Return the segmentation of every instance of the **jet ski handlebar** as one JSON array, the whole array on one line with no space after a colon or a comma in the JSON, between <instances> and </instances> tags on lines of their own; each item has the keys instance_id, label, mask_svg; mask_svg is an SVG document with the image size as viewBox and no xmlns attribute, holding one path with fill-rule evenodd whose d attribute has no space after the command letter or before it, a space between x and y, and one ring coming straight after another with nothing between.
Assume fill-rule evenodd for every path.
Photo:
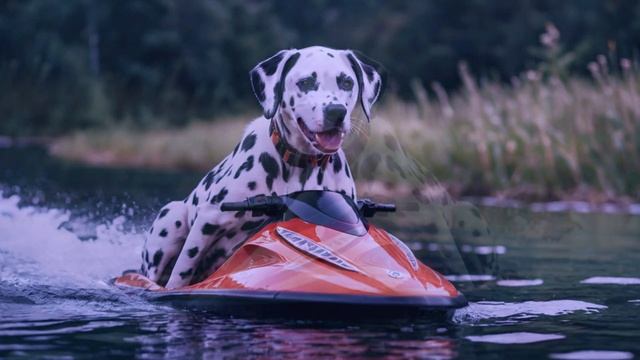
<instances>
[{"instance_id":1,"label":"jet ski handlebar","mask_svg":"<svg viewBox=\"0 0 640 360\"><path fill-rule=\"evenodd\" d=\"M221 204L221 211L252 211L254 215L259 216L261 215L276 216L280 215L287 210L287 205L285 201L285 196L270 196L260 195L245 199L244 201L234 202L226 202ZM372 217L378 212L395 212L397 207L393 204L377 203L367 199L357 200L357 208L362 217Z\"/></svg>"},{"instance_id":2,"label":"jet ski handlebar","mask_svg":"<svg viewBox=\"0 0 640 360\"><path fill-rule=\"evenodd\" d=\"M221 204L221 211L252 211L256 215L263 215L261 214L272 216L278 215L286 210L286 206L282 198L278 196L267 196L261 195L259 196L255 196L239 202L226 202Z\"/></svg>"},{"instance_id":3,"label":"jet ski handlebar","mask_svg":"<svg viewBox=\"0 0 640 360\"><path fill-rule=\"evenodd\" d=\"M358 201L357 202L358 208L363 217L370 217L374 216L378 212L395 212L396 208L395 204L387 203L376 203L368 199L363 199Z\"/></svg>"}]
</instances>

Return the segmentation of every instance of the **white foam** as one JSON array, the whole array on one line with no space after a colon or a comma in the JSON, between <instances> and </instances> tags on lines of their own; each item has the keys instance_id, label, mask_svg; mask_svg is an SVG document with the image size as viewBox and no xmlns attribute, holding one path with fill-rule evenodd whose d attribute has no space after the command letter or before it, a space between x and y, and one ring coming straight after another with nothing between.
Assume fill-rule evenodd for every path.
<instances>
[{"instance_id":1,"label":"white foam","mask_svg":"<svg viewBox=\"0 0 640 360\"><path fill-rule=\"evenodd\" d=\"M526 344L545 341L564 339L566 336L559 334L549 334L525 332L516 332L512 333L508 333L487 335L471 336L466 336L465 338L473 342L482 342L500 344Z\"/></svg>"},{"instance_id":2,"label":"white foam","mask_svg":"<svg viewBox=\"0 0 640 360\"><path fill-rule=\"evenodd\" d=\"M581 281L580 283L585 284L605 284L626 285L640 285L640 278L628 277L601 277L591 277Z\"/></svg>"},{"instance_id":3,"label":"white foam","mask_svg":"<svg viewBox=\"0 0 640 360\"><path fill-rule=\"evenodd\" d=\"M461 275L447 275L444 277L451 281L458 282L484 281L491 281L495 280L495 277L491 275L487 275L479 274L481 275L471 274L465 274Z\"/></svg>"},{"instance_id":4,"label":"white foam","mask_svg":"<svg viewBox=\"0 0 640 360\"><path fill-rule=\"evenodd\" d=\"M552 359L575 360L618 360L633 359L634 355L630 352L618 351L594 350L585 350L583 351L579 351L564 353L553 353L548 356Z\"/></svg>"},{"instance_id":5,"label":"white foam","mask_svg":"<svg viewBox=\"0 0 640 360\"><path fill-rule=\"evenodd\" d=\"M529 279L531 280L523 279L504 279L502 280L498 280L496 284L499 286L508 287L516 287L537 286L541 285L545 282L541 279Z\"/></svg>"},{"instance_id":6,"label":"white foam","mask_svg":"<svg viewBox=\"0 0 640 360\"><path fill-rule=\"evenodd\" d=\"M452 320L457 323L474 323L487 320L500 320L500 322L516 322L511 320L518 320L535 318L539 316L556 316L570 314L579 311L590 313L597 312L607 308L606 306L577 300L553 300L551 301L528 301L519 303L497 302L483 302L471 303L466 307L455 311Z\"/></svg>"},{"instance_id":7,"label":"white foam","mask_svg":"<svg viewBox=\"0 0 640 360\"><path fill-rule=\"evenodd\" d=\"M16 195L4 199L0 191L0 278L5 281L17 284L38 279L47 284L54 282L60 285L80 285L84 287L107 287L105 281L119 274L126 269L139 267L141 247L143 243L141 234L128 233L123 230L125 218L119 217L101 224L81 224L96 229L97 236L95 240L82 240L74 233L64 228L65 223L70 219L69 211L54 209L46 209L31 207L18 207L20 198Z\"/></svg>"},{"instance_id":8,"label":"white foam","mask_svg":"<svg viewBox=\"0 0 640 360\"><path fill-rule=\"evenodd\" d=\"M635 299L633 300L629 300L628 302L632 303L636 303L640 304L640 299Z\"/></svg>"}]
</instances>

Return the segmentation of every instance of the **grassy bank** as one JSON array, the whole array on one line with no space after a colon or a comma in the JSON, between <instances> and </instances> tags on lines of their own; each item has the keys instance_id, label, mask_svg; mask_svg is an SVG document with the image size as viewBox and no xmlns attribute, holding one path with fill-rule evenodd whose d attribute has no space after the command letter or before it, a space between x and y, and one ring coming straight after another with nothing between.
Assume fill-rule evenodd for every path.
<instances>
[{"instance_id":1,"label":"grassy bank","mask_svg":"<svg viewBox=\"0 0 640 360\"><path fill-rule=\"evenodd\" d=\"M530 71L506 84L492 81L479 83L461 65L460 73L465 86L458 93L448 94L436 84L431 89L435 96L429 97L426 90L418 85L414 87L417 101L409 104L389 96L379 107L370 125L356 117L354 131L346 147L357 179L369 182L374 181L425 191L441 184L455 195L493 195L533 200L576 198L598 202L610 198L640 199L640 73L636 65L624 59L615 75L611 74L605 58L590 65L592 78L552 76ZM103 132L82 132L61 138L51 146L52 153L63 158L104 165L171 168L208 169L231 150L239 138L243 128L251 115L192 124L182 129L137 132L119 129Z\"/></svg>"}]
</instances>

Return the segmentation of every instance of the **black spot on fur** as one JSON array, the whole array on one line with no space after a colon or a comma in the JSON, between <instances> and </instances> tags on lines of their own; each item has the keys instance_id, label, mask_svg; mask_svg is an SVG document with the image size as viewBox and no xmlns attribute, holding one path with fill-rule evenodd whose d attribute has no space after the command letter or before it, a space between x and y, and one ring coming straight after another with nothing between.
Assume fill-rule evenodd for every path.
<instances>
[{"instance_id":1,"label":"black spot on fur","mask_svg":"<svg viewBox=\"0 0 640 360\"><path fill-rule=\"evenodd\" d=\"M237 234L236 232L232 230L232 231L227 232L227 234L225 236L226 238L231 239Z\"/></svg>"},{"instance_id":2,"label":"black spot on fur","mask_svg":"<svg viewBox=\"0 0 640 360\"><path fill-rule=\"evenodd\" d=\"M261 103L265 101L266 99L265 88L265 84L260 75L257 71L252 71L251 74L251 82L254 93L258 99Z\"/></svg>"},{"instance_id":3,"label":"black spot on fur","mask_svg":"<svg viewBox=\"0 0 640 360\"><path fill-rule=\"evenodd\" d=\"M277 109L277 105L279 105L279 104L283 90L282 82L278 81L274 86L273 91L274 94L276 94L276 99L275 104L272 110L269 114L269 118L273 117L274 114Z\"/></svg>"},{"instance_id":4,"label":"black spot on fur","mask_svg":"<svg viewBox=\"0 0 640 360\"><path fill-rule=\"evenodd\" d=\"M249 150L255 145L256 141L256 136L254 133L250 133L252 134L247 135L242 142L241 149L246 152L247 151Z\"/></svg>"},{"instance_id":5,"label":"black spot on fur","mask_svg":"<svg viewBox=\"0 0 640 360\"><path fill-rule=\"evenodd\" d=\"M161 237L166 237L168 235L168 231L166 229L162 229L158 235Z\"/></svg>"},{"instance_id":6,"label":"black spot on fur","mask_svg":"<svg viewBox=\"0 0 640 360\"><path fill-rule=\"evenodd\" d=\"M434 223L429 223L425 228L425 232L429 234L434 235L439 233L439 230L436 224Z\"/></svg>"},{"instance_id":7,"label":"black spot on fur","mask_svg":"<svg viewBox=\"0 0 640 360\"><path fill-rule=\"evenodd\" d=\"M193 194L192 201L192 205L197 206L199 202L199 200L195 192Z\"/></svg>"},{"instance_id":8,"label":"black spot on fur","mask_svg":"<svg viewBox=\"0 0 640 360\"><path fill-rule=\"evenodd\" d=\"M277 70L279 64L282 60L285 52L281 52L266 60L260 64L260 66L263 70L267 76L272 76Z\"/></svg>"},{"instance_id":9,"label":"black spot on fur","mask_svg":"<svg viewBox=\"0 0 640 360\"><path fill-rule=\"evenodd\" d=\"M240 175L243 170L248 171L252 170L254 160L254 156L252 155L247 158L245 162L241 164L241 165L237 170L234 176L236 180Z\"/></svg>"},{"instance_id":10,"label":"black spot on fur","mask_svg":"<svg viewBox=\"0 0 640 360\"><path fill-rule=\"evenodd\" d=\"M306 182L307 182L312 173L314 168L312 166L308 166L304 168L303 168L301 172L300 171L299 181L301 185L301 190L304 190Z\"/></svg>"},{"instance_id":11,"label":"black spot on fur","mask_svg":"<svg viewBox=\"0 0 640 360\"><path fill-rule=\"evenodd\" d=\"M240 144L239 142L234 148L232 155L232 157L236 155L237 151L239 150ZM221 166L220 168L222 168Z\"/></svg>"},{"instance_id":12,"label":"black spot on fur","mask_svg":"<svg viewBox=\"0 0 640 360\"><path fill-rule=\"evenodd\" d=\"M339 155L336 155L334 158L333 165L333 169L336 174L340 172L342 169L342 161Z\"/></svg>"},{"instance_id":13,"label":"black spot on fur","mask_svg":"<svg viewBox=\"0 0 640 360\"><path fill-rule=\"evenodd\" d=\"M205 187L205 190L208 190L212 184L214 179L214 173L213 171L209 171L203 180L202 183Z\"/></svg>"},{"instance_id":14,"label":"black spot on fur","mask_svg":"<svg viewBox=\"0 0 640 360\"><path fill-rule=\"evenodd\" d=\"M180 228L182 224L182 222L180 221L176 221L175 224L176 228Z\"/></svg>"},{"instance_id":15,"label":"black spot on fur","mask_svg":"<svg viewBox=\"0 0 640 360\"><path fill-rule=\"evenodd\" d=\"M256 185L257 185L255 181L250 181L247 185L248 189L253 191L254 190L256 189Z\"/></svg>"},{"instance_id":16,"label":"black spot on fur","mask_svg":"<svg viewBox=\"0 0 640 360\"><path fill-rule=\"evenodd\" d=\"M347 178L351 178L349 166L346 162L345 165L345 173L347 177Z\"/></svg>"},{"instance_id":17,"label":"black spot on fur","mask_svg":"<svg viewBox=\"0 0 640 360\"><path fill-rule=\"evenodd\" d=\"M361 63L362 68L367 77L368 81L371 82L374 80L374 75L375 69L371 66L367 64L363 63Z\"/></svg>"},{"instance_id":18,"label":"black spot on fur","mask_svg":"<svg viewBox=\"0 0 640 360\"><path fill-rule=\"evenodd\" d=\"M320 185L322 184L324 173L324 168L322 167L320 168L319 169L317 175L317 184Z\"/></svg>"},{"instance_id":19,"label":"black spot on fur","mask_svg":"<svg viewBox=\"0 0 640 360\"><path fill-rule=\"evenodd\" d=\"M217 184L224 178L230 175L232 171L232 165L230 165L223 174L218 177L215 182Z\"/></svg>"},{"instance_id":20,"label":"black spot on fur","mask_svg":"<svg viewBox=\"0 0 640 360\"><path fill-rule=\"evenodd\" d=\"M286 102L283 100L281 103L281 107L284 109L286 109Z\"/></svg>"},{"instance_id":21,"label":"black spot on fur","mask_svg":"<svg viewBox=\"0 0 640 360\"><path fill-rule=\"evenodd\" d=\"M189 258L193 258L198 254L199 248L196 246L188 250L188 254Z\"/></svg>"},{"instance_id":22,"label":"black spot on fur","mask_svg":"<svg viewBox=\"0 0 640 360\"><path fill-rule=\"evenodd\" d=\"M158 216L158 219L162 218L167 215L167 214L169 211L169 209L165 209L167 208L161 210Z\"/></svg>"},{"instance_id":23,"label":"black spot on fur","mask_svg":"<svg viewBox=\"0 0 640 360\"><path fill-rule=\"evenodd\" d=\"M315 91L319 89L319 84L317 81L317 76L316 72L312 72L311 76L306 77L301 79L296 82L296 84L300 91L304 92L305 94L311 91Z\"/></svg>"},{"instance_id":24,"label":"black spot on fur","mask_svg":"<svg viewBox=\"0 0 640 360\"><path fill-rule=\"evenodd\" d=\"M162 259L164 254L162 250L160 249L156 251L153 256L153 262L151 266L152 267L158 267Z\"/></svg>"},{"instance_id":25,"label":"black spot on fur","mask_svg":"<svg viewBox=\"0 0 640 360\"><path fill-rule=\"evenodd\" d=\"M191 267L189 270L182 272L179 273L181 279L184 279L192 275L193 270Z\"/></svg>"},{"instance_id":26,"label":"black spot on fur","mask_svg":"<svg viewBox=\"0 0 640 360\"><path fill-rule=\"evenodd\" d=\"M332 58L334 58L334 55L330 53L326 53L326 55Z\"/></svg>"},{"instance_id":27,"label":"black spot on fur","mask_svg":"<svg viewBox=\"0 0 640 360\"><path fill-rule=\"evenodd\" d=\"M284 162L281 162L282 174L283 181L286 183L288 182L290 175L289 169Z\"/></svg>"},{"instance_id":28,"label":"black spot on fur","mask_svg":"<svg viewBox=\"0 0 640 360\"><path fill-rule=\"evenodd\" d=\"M279 175L279 167L277 162L268 152L264 152L259 156L259 161L261 164L267 175L266 180L266 184L270 192L272 190L273 182Z\"/></svg>"},{"instance_id":29,"label":"black spot on fur","mask_svg":"<svg viewBox=\"0 0 640 360\"><path fill-rule=\"evenodd\" d=\"M205 223L201 230L203 235L210 235L214 234L214 233L217 229L218 231L219 225L207 223Z\"/></svg>"},{"instance_id":30,"label":"black spot on fur","mask_svg":"<svg viewBox=\"0 0 640 360\"><path fill-rule=\"evenodd\" d=\"M149 234L152 234L154 230L154 229L152 226L149 230Z\"/></svg>"},{"instance_id":31,"label":"black spot on fur","mask_svg":"<svg viewBox=\"0 0 640 360\"><path fill-rule=\"evenodd\" d=\"M240 218L244 216L246 212L243 209L242 211L238 211L234 216L236 218Z\"/></svg>"},{"instance_id":32,"label":"black spot on fur","mask_svg":"<svg viewBox=\"0 0 640 360\"><path fill-rule=\"evenodd\" d=\"M289 101L289 105L292 107L293 107L295 103L294 98L295 97L291 96Z\"/></svg>"},{"instance_id":33,"label":"black spot on fur","mask_svg":"<svg viewBox=\"0 0 640 360\"><path fill-rule=\"evenodd\" d=\"M216 204L222 202L228 193L228 190L225 188L227 187L223 187L216 195L212 197L210 203L212 204Z\"/></svg>"}]
</instances>

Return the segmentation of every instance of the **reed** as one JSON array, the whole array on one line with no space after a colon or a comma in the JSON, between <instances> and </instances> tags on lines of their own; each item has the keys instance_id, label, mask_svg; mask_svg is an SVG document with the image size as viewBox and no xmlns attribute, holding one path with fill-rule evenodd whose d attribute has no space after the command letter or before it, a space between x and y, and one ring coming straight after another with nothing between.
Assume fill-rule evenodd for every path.
<instances>
[{"instance_id":1,"label":"reed","mask_svg":"<svg viewBox=\"0 0 640 360\"><path fill-rule=\"evenodd\" d=\"M381 181L387 184L403 184L413 188L442 183L451 191L460 194L495 195L528 199L575 197L587 198L591 196L640 198L640 72L638 63L624 58L617 64L612 64L603 55L589 65L591 78L560 75L539 70L528 71L506 83L476 80L463 63L460 67L463 89L449 94L437 83L428 90L414 83L415 102L403 101L392 95L381 105L370 125L356 115L351 139L346 146L357 178L363 181ZM81 132L59 139L51 148L53 155L94 164L206 170L225 156L240 138L244 126L253 116L247 115L207 122L192 123L184 128L146 131L115 129L99 132Z\"/></svg>"}]
</instances>

